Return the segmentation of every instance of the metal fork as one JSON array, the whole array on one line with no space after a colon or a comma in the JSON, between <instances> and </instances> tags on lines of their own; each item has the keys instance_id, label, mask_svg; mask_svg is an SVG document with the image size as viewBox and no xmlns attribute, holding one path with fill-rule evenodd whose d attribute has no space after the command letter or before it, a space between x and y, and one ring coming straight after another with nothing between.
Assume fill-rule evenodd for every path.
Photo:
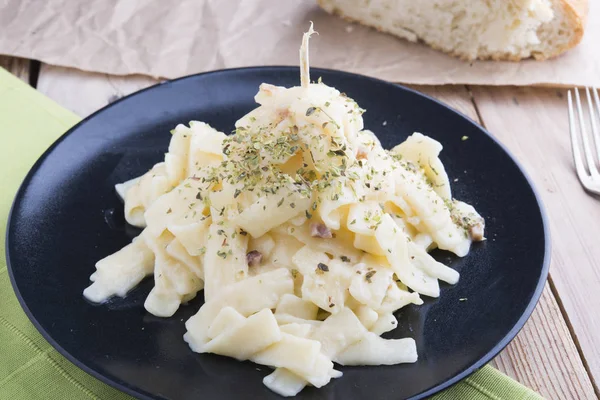
<instances>
[{"instance_id":1,"label":"metal fork","mask_svg":"<svg viewBox=\"0 0 600 400\"><path fill-rule=\"evenodd\" d=\"M589 192L600 195L600 172L598 168L598 163L600 163L600 136L598 126L600 123L600 101L597 89L590 90L586 87L586 93L589 112L589 116L593 140L592 145L589 137L581 104L579 89L574 89L578 119L578 128L575 122L575 114L571 92L571 90L568 91L569 120L571 140L573 156L578 177L583 187ZM580 140L581 139L583 150L585 157L582 158ZM593 92L593 101L590 93ZM593 105L595 105L595 111Z\"/></svg>"}]
</instances>

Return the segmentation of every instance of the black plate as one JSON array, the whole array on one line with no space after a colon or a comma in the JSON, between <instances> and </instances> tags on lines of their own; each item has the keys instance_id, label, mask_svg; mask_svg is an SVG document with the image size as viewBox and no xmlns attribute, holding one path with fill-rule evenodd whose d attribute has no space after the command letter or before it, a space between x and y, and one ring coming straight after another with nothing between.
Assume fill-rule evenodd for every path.
<instances>
[{"instance_id":1,"label":"black plate","mask_svg":"<svg viewBox=\"0 0 600 400\"><path fill-rule=\"evenodd\" d=\"M262 81L290 87L299 84L299 68L267 67L228 70L206 73L160 84L124 98L87 118L59 139L31 169L16 197L8 224L7 257L11 279L24 310L46 339L73 363L105 382L140 398L196 399L279 398L261 384L269 369L219 356L194 354L183 340L184 322L201 306L201 298L180 309L173 318L161 319L144 312L143 301L152 283L147 281L125 298L99 306L88 303L81 296L96 261L128 244L137 231L125 226L121 204L114 192L114 184L138 176L162 159L170 138L169 130L178 123L198 119L228 133L235 121L256 106L253 97ZM508 152L477 124L434 100L401 86L349 73L313 69L312 75L348 94L366 109L365 126L376 132L385 148L390 148L415 130L431 136L445 145L441 158L452 180L454 196L473 205L486 218L486 242L477 244L463 260L439 251L436 257L461 272L461 280L454 286L443 284L440 298L426 300L423 306L408 306L397 313L400 326L387 337L414 337L418 345L419 361L411 365L341 368L345 375L321 389L307 388L298 397L304 399L342 399L359 398L382 399L423 398L455 383L490 361L518 332L531 313L539 297L547 275L549 259L549 240L539 199L526 176Z\"/></svg>"}]
</instances>

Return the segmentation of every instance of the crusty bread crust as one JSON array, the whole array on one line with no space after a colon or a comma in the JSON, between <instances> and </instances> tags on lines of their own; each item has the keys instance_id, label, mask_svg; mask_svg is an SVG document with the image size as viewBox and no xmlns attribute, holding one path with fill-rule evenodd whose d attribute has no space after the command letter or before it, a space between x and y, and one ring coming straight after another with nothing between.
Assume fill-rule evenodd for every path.
<instances>
[{"instance_id":1,"label":"crusty bread crust","mask_svg":"<svg viewBox=\"0 0 600 400\"><path fill-rule=\"evenodd\" d=\"M569 23L574 29L574 34L571 41L565 45L556 49L555 51L545 57L550 58L555 57L563 53L579 44L583 37L588 15L589 7L588 0L560 0L567 16ZM536 58L537 59L543 59L541 58Z\"/></svg>"},{"instance_id":2,"label":"crusty bread crust","mask_svg":"<svg viewBox=\"0 0 600 400\"><path fill-rule=\"evenodd\" d=\"M583 37L589 8L588 0L559 0L568 21L568 25L573 27L573 32L572 39L564 45L556 47L549 53L535 53L531 56L536 60L540 61L556 57L579 44ZM500 52L474 58L466 54L455 51L448 51L441 48L434 43L430 43L420 38L418 39L434 49L443 52L466 61L483 60L506 61L520 62L523 58L513 54ZM338 7L327 7L328 0L317 0L317 3L326 11L339 16L348 21L365 25L362 21L347 16ZM371 25L367 25L381 32L389 33L385 28L380 25Z\"/></svg>"}]
</instances>

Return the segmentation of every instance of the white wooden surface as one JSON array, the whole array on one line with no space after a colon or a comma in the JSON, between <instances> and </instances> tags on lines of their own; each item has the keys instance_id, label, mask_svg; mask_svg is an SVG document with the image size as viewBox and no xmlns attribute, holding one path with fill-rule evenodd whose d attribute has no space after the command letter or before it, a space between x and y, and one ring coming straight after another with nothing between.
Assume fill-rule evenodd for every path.
<instances>
[{"instance_id":1,"label":"white wooden surface","mask_svg":"<svg viewBox=\"0 0 600 400\"><path fill-rule=\"evenodd\" d=\"M547 209L553 245L550 283L553 290L559 297L559 302L580 352L596 387L600 380L600 200L585 193L576 178L571 153L567 116L566 91L546 88L491 88L477 87L472 90L479 112L488 128L505 144L522 163L535 183Z\"/></svg>"},{"instance_id":2,"label":"white wooden surface","mask_svg":"<svg viewBox=\"0 0 600 400\"><path fill-rule=\"evenodd\" d=\"M37 89L68 109L83 117L88 115L121 97L159 82L152 78L144 76L113 76L105 74L89 73L78 70L51 66L43 64L40 69L40 73L37 84Z\"/></svg>"},{"instance_id":3,"label":"white wooden surface","mask_svg":"<svg viewBox=\"0 0 600 400\"><path fill-rule=\"evenodd\" d=\"M493 362L496 367L549 399L598 399L598 393L592 381L600 378L600 246L593 246L600 236L600 202L586 195L576 181L570 157L566 120L566 105L563 97L564 91L549 89L487 88L483 87L467 88L463 86L414 87L439 99L484 125L514 152L533 178L547 206L553 238L553 260L550 280L532 317L518 336ZM41 92L83 117L120 97L158 82L144 76L118 77L84 72L77 70L42 65L37 87ZM20 62L13 70L23 69ZM0 65L7 65L0 57Z\"/></svg>"}]
</instances>

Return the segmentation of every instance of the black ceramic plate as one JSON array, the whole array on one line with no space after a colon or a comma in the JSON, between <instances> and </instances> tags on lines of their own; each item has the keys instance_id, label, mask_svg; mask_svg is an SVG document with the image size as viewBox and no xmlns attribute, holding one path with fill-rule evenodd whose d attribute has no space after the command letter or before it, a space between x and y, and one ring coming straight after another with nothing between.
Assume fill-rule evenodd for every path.
<instances>
[{"instance_id":1,"label":"black ceramic plate","mask_svg":"<svg viewBox=\"0 0 600 400\"><path fill-rule=\"evenodd\" d=\"M278 397L261 384L269 368L214 355L194 354L183 340L184 321L198 310L201 298L180 309L173 318L163 319L147 314L142 305L151 283L147 281L123 299L115 299L104 305L91 305L81 296L96 261L128 244L138 232L124 224L122 206L113 189L115 184L142 174L164 157L174 125L196 119L205 121L220 130L230 132L236 120L256 106L252 99L262 81L285 86L299 85L298 68L268 67L219 71L192 76L154 86L116 102L85 119L56 142L32 168L16 197L8 224L7 257L12 281L22 306L38 329L63 355L90 374L126 392L142 398L193 399L265 399ZM307 388L298 395L302 399L389 399L422 398L455 383L490 361L518 332L534 308L547 276L549 243L540 203L528 179L508 152L477 124L434 100L403 87L370 78L336 71L313 69L312 75L348 94L366 109L365 126L376 132L385 148L390 148L417 130L443 143L442 160L453 183L453 196L474 205L485 218L487 241L474 245L470 254L461 260L441 251L434 256L461 272L460 282L453 286L443 284L440 299L427 299L423 306L408 306L397 313L399 328L385 335L393 338L412 337L417 341L419 360L416 364L390 366L341 368L345 375L321 389Z\"/></svg>"}]
</instances>

